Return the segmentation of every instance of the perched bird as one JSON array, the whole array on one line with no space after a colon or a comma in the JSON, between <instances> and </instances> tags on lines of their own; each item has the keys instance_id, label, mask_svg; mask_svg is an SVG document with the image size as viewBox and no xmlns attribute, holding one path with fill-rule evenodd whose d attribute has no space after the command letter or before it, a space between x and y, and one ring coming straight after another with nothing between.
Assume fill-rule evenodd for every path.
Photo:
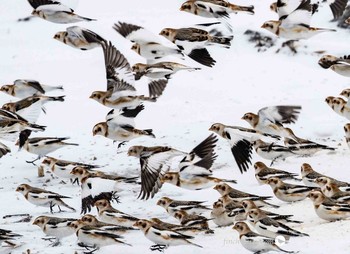
<instances>
[{"instance_id":1,"label":"perched bird","mask_svg":"<svg viewBox=\"0 0 350 254\"><path fill-rule=\"evenodd\" d=\"M36 122L39 117L41 111L46 112L44 105L45 104L51 101L59 101L63 102L65 96L50 96L38 95L34 95L15 102L5 103L2 107L2 109L19 114L21 116L26 119L30 122Z\"/></svg>"},{"instance_id":2,"label":"perched bird","mask_svg":"<svg viewBox=\"0 0 350 254\"><path fill-rule=\"evenodd\" d=\"M29 97L29 96L47 94L45 93L57 90L63 90L63 86L50 86L42 84L35 80L20 79L16 79L13 84L4 85L0 88L0 92L1 91L9 95L22 99Z\"/></svg>"},{"instance_id":3,"label":"perched bird","mask_svg":"<svg viewBox=\"0 0 350 254\"><path fill-rule=\"evenodd\" d=\"M316 213L320 218L329 221L333 221L345 219L349 217L350 217L350 205L348 204L340 203L336 202L331 199L326 197L322 192L316 190L311 192L310 193L308 197L312 200Z\"/></svg>"},{"instance_id":4,"label":"perched bird","mask_svg":"<svg viewBox=\"0 0 350 254\"><path fill-rule=\"evenodd\" d=\"M348 119L349 121L350 119L350 108L348 105L347 100L346 102L343 98L339 97L328 96L325 100L326 102L333 110L335 112L339 115Z\"/></svg>"},{"instance_id":5,"label":"perched bird","mask_svg":"<svg viewBox=\"0 0 350 254\"><path fill-rule=\"evenodd\" d=\"M209 229L208 223L209 219L201 215L195 214L189 214L185 211L183 210L179 210L174 213L174 218L178 219L182 226L199 226L200 228L204 228Z\"/></svg>"},{"instance_id":6,"label":"perched bird","mask_svg":"<svg viewBox=\"0 0 350 254\"><path fill-rule=\"evenodd\" d=\"M179 71L184 70L192 71L199 70L202 68L190 67L179 63L173 62L159 62L152 64L148 64L138 63L132 66L132 69L135 74L135 80L139 80L140 79L144 76L153 79L164 79L162 78L168 79L172 78L173 75Z\"/></svg>"},{"instance_id":7,"label":"perched bird","mask_svg":"<svg viewBox=\"0 0 350 254\"><path fill-rule=\"evenodd\" d=\"M36 225L41 228L41 229L46 235L55 237L56 239L52 246L56 246L60 244L60 240L65 237L69 236L75 233L75 230L68 226L71 222L76 221L76 219L70 218L51 217L47 216L39 216L34 220L33 225Z\"/></svg>"},{"instance_id":8,"label":"perched bird","mask_svg":"<svg viewBox=\"0 0 350 254\"><path fill-rule=\"evenodd\" d=\"M292 202L304 200L308 195L311 191L315 189L314 187L303 186L301 185L297 185L285 183L283 181L276 177L270 177L266 182L272 189L276 197L281 200L287 202Z\"/></svg>"},{"instance_id":9,"label":"perched bird","mask_svg":"<svg viewBox=\"0 0 350 254\"><path fill-rule=\"evenodd\" d=\"M267 167L263 162L257 161L254 165L255 173L255 177L260 184L266 184L267 180L271 177L276 177L282 180L293 180L300 181L302 180L295 177L299 176L296 174L281 170Z\"/></svg>"},{"instance_id":10,"label":"perched bird","mask_svg":"<svg viewBox=\"0 0 350 254\"><path fill-rule=\"evenodd\" d=\"M90 30L77 26L66 27L66 31L61 31L56 33L53 38L67 45L77 49L84 50L89 50L101 46L101 42L106 40L101 37L101 36Z\"/></svg>"},{"instance_id":11,"label":"perched bird","mask_svg":"<svg viewBox=\"0 0 350 254\"><path fill-rule=\"evenodd\" d=\"M191 235L203 232L206 233L211 233L214 231L210 230L210 231L206 229L194 226L184 226L176 224L165 222L157 218L151 218L151 222L155 223L157 226L158 227L167 230L171 230L176 231L182 233L189 234Z\"/></svg>"},{"instance_id":12,"label":"perched bird","mask_svg":"<svg viewBox=\"0 0 350 254\"><path fill-rule=\"evenodd\" d=\"M292 133L285 128L282 124L286 124L295 123L301 110L301 106L278 105L280 106L275 106L265 107L259 110L257 114L252 113L250 112L243 115L242 119L246 121L256 130L266 133L279 136L293 139L297 141L297 137Z\"/></svg>"},{"instance_id":13,"label":"perched bird","mask_svg":"<svg viewBox=\"0 0 350 254\"><path fill-rule=\"evenodd\" d=\"M28 161L26 162L34 164L33 163L48 154L66 146L77 146L79 145L75 143L71 143L63 142L68 139L70 138L68 137L59 138L57 137L43 137L29 138L25 139L20 137L16 144L21 149L22 147L30 153L38 155L37 159L36 159L32 161Z\"/></svg>"},{"instance_id":14,"label":"perched bird","mask_svg":"<svg viewBox=\"0 0 350 254\"><path fill-rule=\"evenodd\" d=\"M260 234L264 235L268 237L276 238L279 234L280 235L284 237L288 240L291 237L296 237L309 236L309 235L298 231L291 228L286 225L267 216L263 211L256 209L251 209L248 213L248 217L249 221L253 223L254 225L255 230Z\"/></svg>"},{"instance_id":15,"label":"perched bird","mask_svg":"<svg viewBox=\"0 0 350 254\"><path fill-rule=\"evenodd\" d=\"M270 196L260 196L244 192L238 190L233 188L227 184L225 183L219 183L213 188L216 190L220 193L222 197L226 197L227 199L231 201L232 200L238 202L249 199L250 200L254 201L256 205L261 206L268 206L276 208L278 206L270 204L265 201L273 198ZM225 201L224 204L225 206Z\"/></svg>"},{"instance_id":16,"label":"perched bird","mask_svg":"<svg viewBox=\"0 0 350 254\"><path fill-rule=\"evenodd\" d=\"M292 156L296 156L296 154L288 147L279 145L274 143L275 142L269 143L265 142L259 139L260 140L257 140L252 143L255 151L261 157L268 160L272 160L270 166L275 162L278 160L284 160L288 157Z\"/></svg>"},{"instance_id":17,"label":"perched bird","mask_svg":"<svg viewBox=\"0 0 350 254\"><path fill-rule=\"evenodd\" d=\"M312 168L310 164L304 163L303 163L301 167L301 171L302 179L305 185L313 187L318 187L319 185L314 181L317 179L321 177L329 178L330 180L335 182L338 186L343 187L349 187L350 189L350 183L345 182L336 180L336 179L330 177L317 172Z\"/></svg>"},{"instance_id":18,"label":"perched bird","mask_svg":"<svg viewBox=\"0 0 350 254\"><path fill-rule=\"evenodd\" d=\"M350 89L344 89L340 94L340 96L342 96L346 98L347 100L347 105L348 107L350 103L349 98L350 100Z\"/></svg>"},{"instance_id":19,"label":"perched bird","mask_svg":"<svg viewBox=\"0 0 350 254\"><path fill-rule=\"evenodd\" d=\"M132 226L139 228L144 234L146 238L156 244L151 246L151 250L157 250L162 251L170 246L183 245L191 245L202 248L202 246L196 244L188 240L195 237L182 234L176 231L168 230L162 228L157 226L157 224L147 220L139 220Z\"/></svg>"},{"instance_id":20,"label":"perched bird","mask_svg":"<svg viewBox=\"0 0 350 254\"><path fill-rule=\"evenodd\" d=\"M338 74L346 77L350 77L350 61L349 56L339 57L338 57L331 55L326 55L322 56L318 62L318 63L321 67L325 69L329 69L329 68Z\"/></svg>"},{"instance_id":21,"label":"perched bird","mask_svg":"<svg viewBox=\"0 0 350 254\"><path fill-rule=\"evenodd\" d=\"M350 148L350 124L348 123L344 125L345 137L346 142L349 148Z\"/></svg>"},{"instance_id":22,"label":"perched bird","mask_svg":"<svg viewBox=\"0 0 350 254\"><path fill-rule=\"evenodd\" d=\"M164 175L161 180L162 183L168 183L177 186L181 188L192 190L200 190L212 187L221 182L232 183L238 183L234 180L224 179L214 177L207 175L202 175L194 176L190 178L181 177L180 173L178 172L169 172L165 174Z\"/></svg>"},{"instance_id":23,"label":"perched bird","mask_svg":"<svg viewBox=\"0 0 350 254\"><path fill-rule=\"evenodd\" d=\"M57 205L58 208L60 212L62 211L60 206L66 207L67 208L75 212L76 210L65 203L62 199L66 198L70 198L71 197L64 196L54 192L48 191L40 188L29 186L31 185L25 184L20 184L16 189L16 191L22 193L25 198L27 201L37 206L49 207L50 208L50 212L53 213L53 207Z\"/></svg>"},{"instance_id":24,"label":"perched bird","mask_svg":"<svg viewBox=\"0 0 350 254\"><path fill-rule=\"evenodd\" d=\"M29 4L33 7L32 15L54 23L63 24L74 23L84 21L95 21L95 19L80 16L74 13L74 10L64 5L57 1L49 0L28 0Z\"/></svg>"},{"instance_id":25,"label":"perched bird","mask_svg":"<svg viewBox=\"0 0 350 254\"><path fill-rule=\"evenodd\" d=\"M234 219L228 215L228 214L221 200L217 200L219 201L214 202L212 212L211 210L210 216L212 220L217 226L222 227L231 225L234 223Z\"/></svg>"},{"instance_id":26,"label":"perched bird","mask_svg":"<svg viewBox=\"0 0 350 254\"><path fill-rule=\"evenodd\" d=\"M350 204L350 194L349 190L348 192L340 190L336 183L332 182L328 182L321 190L322 192L325 196L330 198L336 202Z\"/></svg>"},{"instance_id":27,"label":"perched bird","mask_svg":"<svg viewBox=\"0 0 350 254\"><path fill-rule=\"evenodd\" d=\"M132 156L140 158L141 174L141 190L138 198L145 199L153 198L162 186L161 179L164 174L169 171L170 167L170 163L173 158L179 156L184 156L187 154L171 147L159 146L152 147L138 146L131 146L128 151L128 156Z\"/></svg>"},{"instance_id":28,"label":"perched bird","mask_svg":"<svg viewBox=\"0 0 350 254\"><path fill-rule=\"evenodd\" d=\"M122 212L112 207L109 201L105 199L101 199L101 200L96 201L94 205L96 206L98 212L98 216L101 221L104 222L126 227L132 227L135 222L139 220L139 219L135 217Z\"/></svg>"},{"instance_id":29,"label":"perched bird","mask_svg":"<svg viewBox=\"0 0 350 254\"><path fill-rule=\"evenodd\" d=\"M243 222L238 222L234 225L233 229L237 230L239 234L239 238L241 243L243 247L252 252L257 253L263 253L271 251L274 251L288 253L296 253L292 251L287 251L282 249L278 246L277 246L275 242L275 238L271 238L264 235L261 235L256 233L252 231L251 230L247 224Z\"/></svg>"},{"instance_id":30,"label":"perched bird","mask_svg":"<svg viewBox=\"0 0 350 254\"><path fill-rule=\"evenodd\" d=\"M166 197L162 197L157 201L157 205L161 206L162 207L166 210L168 214L174 217L175 212L180 210L185 211L189 214L200 214L204 212L210 211L212 209L202 204L206 201L192 201L174 200L170 198Z\"/></svg>"},{"instance_id":31,"label":"perched bird","mask_svg":"<svg viewBox=\"0 0 350 254\"><path fill-rule=\"evenodd\" d=\"M256 140L262 137L269 137L279 139L279 137L254 130L236 126L229 126L219 123L215 123L208 129L218 134L229 142L233 156L241 173L245 172L249 168L249 164L251 164L252 143Z\"/></svg>"},{"instance_id":32,"label":"perched bird","mask_svg":"<svg viewBox=\"0 0 350 254\"><path fill-rule=\"evenodd\" d=\"M318 152L323 151L333 151L336 149L335 148L327 146L327 145L320 144L306 139L298 138L298 142L292 139L286 138L284 140L284 144L295 154L302 156L311 156Z\"/></svg>"},{"instance_id":33,"label":"perched bird","mask_svg":"<svg viewBox=\"0 0 350 254\"><path fill-rule=\"evenodd\" d=\"M110 231L119 234L124 234L131 231L131 230L135 230L135 228L122 226L109 223L106 223L98 220L95 216L90 214L86 214L79 220L85 225L86 225L98 228L102 230Z\"/></svg>"},{"instance_id":34,"label":"perched bird","mask_svg":"<svg viewBox=\"0 0 350 254\"><path fill-rule=\"evenodd\" d=\"M84 247L88 249L92 249L92 253L97 250L101 248L100 247L118 244L126 245L131 246L131 245L122 241L123 237L117 234L113 233L109 231L103 230L97 227L89 226L85 225L82 221L76 220L78 221L71 222L70 225L71 228L74 229L79 242L78 245Z\"/></svg>"},{"instance_id":35,"label":"perched bird","mask_svg":"<svg viewBox=\"0 0 350 254\"><path fill-rule=\"evenodd\" d=\"M237 13L244 12L250 14L254 14L254 6L241 6L230 3L224 0L189 0L182 4L179 10L187 12L203 17L210 18L218 18L216 19L228 18L230 13Z\"/></svg>"}]
</instances>

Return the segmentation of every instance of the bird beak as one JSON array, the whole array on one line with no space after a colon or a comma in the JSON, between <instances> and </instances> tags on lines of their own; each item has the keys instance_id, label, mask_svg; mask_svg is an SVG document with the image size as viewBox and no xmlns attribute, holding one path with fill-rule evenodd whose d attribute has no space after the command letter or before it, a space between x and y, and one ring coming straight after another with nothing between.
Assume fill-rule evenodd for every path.
<instances>
[{"instance_id":1,"label":"bird beak","mask_svg":"<svg viewBox=\"0 0 350 254\"><path fill-rule=\"evenodd\" d=\"M138 222L135 222L133 225L133 227L137 227L138 226Z\"/></svg>"},{"instance_id":2,"label":"bird beak","mask_svg":"<svg viewBox=\"0 0 350 254\"><path fill-rule=\"evenodd\" d=\"M217 186L214 186L213 189L216 190L217 190Z\"/></svg>"},{"instance_id":3,"label":"bird beak","mask_svg":"<svg viewBox=\"0 0 350 254\"><path fill-rule=\"evenodd\" d=\"M89 98L92 99L92 95L90 95Z\"/></svg>"}]
</instances>

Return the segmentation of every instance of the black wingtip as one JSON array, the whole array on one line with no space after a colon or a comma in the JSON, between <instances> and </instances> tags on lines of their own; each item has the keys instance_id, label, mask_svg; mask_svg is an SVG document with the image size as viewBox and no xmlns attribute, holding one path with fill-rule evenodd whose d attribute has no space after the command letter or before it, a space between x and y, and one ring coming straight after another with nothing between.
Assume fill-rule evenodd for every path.
<instances>
[{"instance_id":1,"label":"black wingtip","mask_svg":"<svg viewBox=\"0 0 350 254\"><path fill-rule=\"evenodd\" d=\"M199 63L203 65L208 67L212 67L214 66L216 62L210 55L207 49L205 48L201 48L199 49L193 49L188 55L190 58Z\"/></svg>"}]
</instances>

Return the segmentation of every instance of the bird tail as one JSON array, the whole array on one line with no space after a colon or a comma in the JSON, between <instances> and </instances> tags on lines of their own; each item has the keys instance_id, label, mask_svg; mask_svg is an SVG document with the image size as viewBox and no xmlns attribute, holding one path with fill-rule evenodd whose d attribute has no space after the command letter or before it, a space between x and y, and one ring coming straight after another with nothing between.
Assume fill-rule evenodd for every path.
<instances>
[{"instance_id":1,"label":"bird tail","mask_svg":"<svg viewBox=\"0 0 350 254\"><path fill-rule=\"evenodd\" d=\"M27 129L34 131L45 131L46 126L43 126L35 124L29 124Z\"/></svg>"},{"instance_id":2,"label":"bird tail","mask_svg":"<svg viewBox=\"0 0 350 254\"><path fill-rule=\"evenodd\" d=\"M50 101L62 101L63 103L64 99L65 96L51 96L49 97L48 97Z\"/></svg>"},{"instance_id":3,"label":"bird tail","mask_svg":"<svg viewBox=\"0 0 350 254\"><path fill-rule=\"evenodd\" d=\"M295 254L299 252L297 251L298 252L291 251L287 251L283 249L282 249L276 245L274 246L280 251L286 253Z\"/></svg>"},{"instance_id":4,"label":"bird tail","mask_svg":"<svg viewBox=\"0 0 350 254\"><path fill-rule=\"evenodd\" d=\"M249 14L254 14L254 7L253 5L249 6L242 6L231 4L230 4L229 8L234 12L247 12Z\"/></svg>"},{"instance_id":5,"label":"bird tail","mask_svg":"<svg viewBox=\"0 0 350 254\"><path fill-rule=\"evenodd\" d=\"M155 138L155 134L154 136L153 131L152 129L144 129L146 130L142 130L144 136L145 135L150 136L154 138Z\"/></svg>"},{"instance_id":6,"label":"bird tail","mask_svg":"<svg viewBox=\"0 0 350 254\"><path fill-rule=\"evenodd\" d=\"M200 248L204 248L202 246L189 241L187 242L190 243L190 244Z\"/></svg>"},{"instance_id":7,"label":"bird tail","mask_svg":"<svg viewBox=\"0 0 350 254\"><path fill-rule=\"evenodd\" d=\"M80 16L78 17L86 21L98 21L95 19L87 18L87 17Z\"/></svg>"},{"instance_id":8,"label":"bird tail","mask_svg":"<svg viewBox=\"0 0 350 254\"><path fill-rule=\"evenodd\" d=\"M75 143L66 143L66 142L63 144L68 145L79 146L79 144Z\"/></svg>"},{"instance_id":9,"label":"bird tail","mask_svg":"<svg viewBox=\"0 0 350 254\"><path fill-rule=\"evenodd\" d=\"M232 183L236 184L238 182L236 180L222 179L222 182L228 183Z\"/></svg>"},{"instance_id":10,"label":"bird tail","mask_svg":"<svg viewBox=\"0 0 350 254\"><path fill-rule=\"evenodd\" d=\"M228 48L231 46L231 41L233 38L233 36L223 37L221 37L213 36L209 38L209 40L210 42L219 44L223 45Z\"/></svg>"},{"instance_id":11,"label":"bird tail","mask_svg":"<svg viewBox=\"0 0 350 254\"><path fill-rule=\"evenodd\" d=\"M76 210L76 209L70 206L64 202L60 199L56 199L56 204L59 206L63 206L75 212Z\"/></svg>"},{"instance_id":12,"label":"bird tail","mask_svg":"<svg viewBox=\"0 0 350 254\"><path fill-rule=\"evenodd\" d=\"M157 98L155 97L149 97L141 95L140 98L141 100L145 101L156 102L157 100Z\"/></svg>"}]
</instances>

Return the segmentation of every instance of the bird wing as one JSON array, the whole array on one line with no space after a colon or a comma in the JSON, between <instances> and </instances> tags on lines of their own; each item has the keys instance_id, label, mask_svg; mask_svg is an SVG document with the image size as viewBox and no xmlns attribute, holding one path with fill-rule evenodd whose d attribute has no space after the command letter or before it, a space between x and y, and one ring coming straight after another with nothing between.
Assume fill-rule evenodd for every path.
<instances>
[{"instance_id":1,"label":"bird wing","mask_svg":"<svg viewBox=\"0 0 350 254\"><path fill-rule=\"evenodd\" d=\"M287 123L285 124L293 123L297 120L301 109L301 106L292 106L278 105L280 106L275 106L265 107L259 110L258 113L260 121L261 121L267 125L268 124L273 123L280 124Z\"/></svg>"},{"instance_id":2,"label":"bird wing","mask_svg":"<svg viewBox=\"0 0 350 254\"><path fill-rule=\"evenodd\" d=\"M280 16L280 20L282 20L282 25L285 26L304 25L309 26L311 22L312 12L312 8L311 1L309 0L302 0L295 10L288 14L283 16Z\"/></svg>"},{"instance_id":3,"label":"bird wing","mask_svg":"<svg viewBox=\"0 0 350 254\"><path fill-rule=\"evenodd\" d=\"M334 19L336 19L340 18L343 14L347 5L348 0L334 0L329 4L333 15Z\"/></svg>"},{"instance_id":4,"label":"bird wing","mask_svg":"<svg viewBox=\"0 0 350 254\"><path fill-rule=\"evenodd\" d=\"M205 11L210 13L216 18L229 18L229 14L226 7L211 3L204 1L195 1L194 4L200 11Z\"/></svg>"},{"instance_id":5,"label":"bird wing","mask_svg":"<svg viewBox=\"0 0 350 254\"><path fill-rule=\"evenodd\" d=\"M150 42L157 42L161 43L160 37L157 36L151 32L144 28L140 26L123 22L119 22L115 24L114 24L113 28L122 36L127 39L134 43L144 44Z\"/></svg>"},{"instance_id":6,"label":"bird wing","mask_svg":"<svg viewBox=\"0 0 350 254\"><path fill-rule=\"evenodd\" d=\"M168 80L164 79L159 79L161 80L156 80L152 81L148 84L149 92L149 96L153 98L157 98L162 95L162 94L166 87L168 82Z\"/></svg>"},{"instance_id":7,"label":"bird wing","mask_svg":"<svg viewBox=\"0 0 350 254\"><path fill-rule=\"evenodd\" d=\"M47 0L28 0L29 4L34 8L32 9L36 9L40 6L45 5L52 5L56 4L57 5L61 5L61 3L57 1Z\"/></svg>"}]
</instances>

